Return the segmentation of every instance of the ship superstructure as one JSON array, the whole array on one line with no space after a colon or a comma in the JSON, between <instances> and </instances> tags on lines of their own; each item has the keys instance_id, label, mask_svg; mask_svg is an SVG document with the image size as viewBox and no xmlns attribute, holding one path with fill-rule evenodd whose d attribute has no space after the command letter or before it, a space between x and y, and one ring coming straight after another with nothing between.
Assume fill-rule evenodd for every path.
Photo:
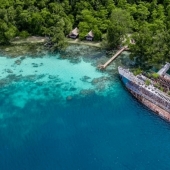
<instances>
[{"instance_id":1,"label":"ship superstructure","mask_svg":"<svg viewBox=\"0 0 170 170\"><path fill-rule=\"evenodd\" d=\"M121 67L118 67L118 69L121 79L125 85L128 90L140 101L152 110L156 112L162 117L168 120L170 120L170 99L169 95L163 92L154 86L154 82L152 82L152 80L141 74L136 76L131 72L130 73L129 69L125 69ZM146 81L150 81L149 85L146 85Z\"/></svg>"}]
</instances>

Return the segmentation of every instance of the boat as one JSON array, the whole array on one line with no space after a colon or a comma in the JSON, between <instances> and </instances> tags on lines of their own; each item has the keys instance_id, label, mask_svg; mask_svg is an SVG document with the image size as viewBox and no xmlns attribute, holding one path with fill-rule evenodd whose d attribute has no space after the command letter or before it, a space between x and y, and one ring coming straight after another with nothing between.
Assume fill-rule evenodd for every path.
<instances>
[{"instance_id":1,"label":"boat","mask_svg":"<svg viewBox=\"0 0 170 170\"><path fill-rule=\"evenodd\" d=\"M134 75L130 70L119 66L118 69L118 70L120 77L121 80L130 93L139 101L146 106L151 110L162 118L168 121L170 121L170 97L167 93L162 91L156 87L154 81L145 76L141 74L137 75ZM160 75L161 80L164 79L165 73L166 75L167 67L165 72L162 71L158 72ZM163 81L161 82L165 82L167 81ZM148 82L150 83L145 83Z\"/></svg>"}]
</instances>

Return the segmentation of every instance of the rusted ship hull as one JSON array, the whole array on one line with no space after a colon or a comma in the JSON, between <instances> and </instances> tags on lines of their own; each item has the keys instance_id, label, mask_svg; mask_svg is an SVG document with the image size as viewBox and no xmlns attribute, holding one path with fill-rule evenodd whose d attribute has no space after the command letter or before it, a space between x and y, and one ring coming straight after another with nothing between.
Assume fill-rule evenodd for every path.
<instances>
[{"instance_id":1,"label":"rusted ship hull","mask_svg":"<svg viewBox=\"0 0 170 170\"><path fill-rule=\"evenodd\" d=\"M169 97L158 89L157 89L152 85L147 86L145 83L146 77L142 76L136 76L127 69L124 69L120 67L118 69L120 76L120 78L123 83L130 93L139 101L162 118L168 121L170 121L170 97Z\"/></svg>"},{"instance_id":2,"label":"rusted ship hull","mask_svg":"<svg viewBox=\"0 0 170 170\"><path fill-rule=\"evenodd\" d=\"M136 99L147 107L151 110L156 114L158 115L165 120L169 121L170 123L170 113L161 108L148 100L141 96L137 94L131 90L127 88L128 90Z\"/></svg>"}]
</instances>

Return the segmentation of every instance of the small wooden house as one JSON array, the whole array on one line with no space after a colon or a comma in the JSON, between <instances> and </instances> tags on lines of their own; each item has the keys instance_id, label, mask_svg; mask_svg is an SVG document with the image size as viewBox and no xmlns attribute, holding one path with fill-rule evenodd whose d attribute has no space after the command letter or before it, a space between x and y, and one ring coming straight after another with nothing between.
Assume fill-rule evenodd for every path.
<instances>
[{"instance_id":1,"label":"small wooden house","mask_svg":"<svg viewBox=\"0 0 170 170\"><path fill-rule=\"evenodd\" d=\"M78 32L78 28L76 26L76 28L72 30L68 36L70 38L76 39L78 37L79 33Z\"/></svg>"},{"instance_id":2,"label":"small wooden house","mask_svg":"<svg viewBox=\"0 0 170 170\"><path fill-rule=\"evenodd\" d=\"M91 41L93 40L94 36L92 30L86 35L86 40Z\"/></svg>"}]
</instances>

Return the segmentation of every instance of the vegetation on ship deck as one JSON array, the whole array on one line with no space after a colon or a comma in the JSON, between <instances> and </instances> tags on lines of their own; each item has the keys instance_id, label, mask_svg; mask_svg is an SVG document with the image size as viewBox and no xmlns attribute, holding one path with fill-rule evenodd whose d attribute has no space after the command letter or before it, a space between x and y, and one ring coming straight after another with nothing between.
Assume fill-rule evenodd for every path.
<instances>
[{"instance_id":1,"label":"vegetation on ship deck","mask_svg":"<svg viewBox=\"0 0 170 170\"><path fill-rule=\"evenodd\" d=\"M54 49L62 49L66 46L66 42L65 38L74 27L79 27L79 38L84 40L84 36L91 30L93 30L94 36L94 40L103 40L103 45L107 48L114 48L121 44L125 38L129 41L128 35L130 34L131 38L135 40L135 44L129 44L132 53L131 58L135 59L138 66L149 68L150 67L169 60L170 32L169 33L170 25L170 0L152 0L148 1L140 0L96 0L98 1L90 0L16 0L0 0L0 44L6 44L10 43L10 40L17 36L24 37L31 35L50 36Z\"/></svg>"}]
</instances>

